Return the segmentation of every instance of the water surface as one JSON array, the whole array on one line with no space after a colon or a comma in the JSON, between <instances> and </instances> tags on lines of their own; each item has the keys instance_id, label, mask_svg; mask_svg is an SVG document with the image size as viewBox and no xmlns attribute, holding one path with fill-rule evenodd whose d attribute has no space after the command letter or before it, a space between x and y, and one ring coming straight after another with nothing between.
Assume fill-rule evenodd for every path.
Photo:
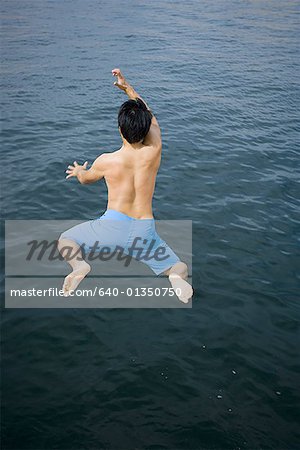
<instances>
[{"instance_id":1,"label":"water surface","mask_svg":"<svg viewBox=\"0 0 300 450\"><path fill-rule=\"evenodd\" d=\"M193 278L196 291L192 310L6 310L3 314L3 449L113 449L295 449L300 446L297 428L297 393L299 329L299 180L297 119L299 100L299 4L295 1L185 1L126 2L85 0L43 1L3 0L1 5L2 27L2 169L5 219L90 219L105 211L106 191L103 183L85 187L63 178L66 165L74 161L93 161L100 153L113 151L121 146L117 128L117 110L126 97L112 86L111 69L119 66L157 115L163 133L163 157L154 199L154 211L157 219L193 219Z\"/></svg>"}]
</instances>

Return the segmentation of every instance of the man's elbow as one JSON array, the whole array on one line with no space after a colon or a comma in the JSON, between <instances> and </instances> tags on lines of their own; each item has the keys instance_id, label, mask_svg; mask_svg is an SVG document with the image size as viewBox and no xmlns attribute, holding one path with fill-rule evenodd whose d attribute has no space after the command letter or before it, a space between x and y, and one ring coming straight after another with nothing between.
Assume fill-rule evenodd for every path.
<instances>
[{"instance_id":1,"label":"man's elbow","mask_svg":"<svg viewBox=\"0 0 300 450\"><path fill-rule=\"evenodd\" d=\"M154 147L158 149L157 150L161 151L162 149L162 140L160 139L156 139L158 140L154 143Z\"/></svg>"}]
</instances>

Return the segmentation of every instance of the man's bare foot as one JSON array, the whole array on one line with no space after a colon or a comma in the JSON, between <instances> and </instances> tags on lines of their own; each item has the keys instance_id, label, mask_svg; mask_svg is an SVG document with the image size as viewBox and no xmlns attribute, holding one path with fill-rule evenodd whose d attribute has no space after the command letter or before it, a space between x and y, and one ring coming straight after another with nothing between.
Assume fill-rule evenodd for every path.
<instances>
[{"instance_id":1,"label":"man's bare foot","mask_svg":"<svg viewBox=\"0 0 300 450\"><path fill-rule=\"evenodd\" d=\"M83 260L80 266L80 267L75 270L74 270L67 276L65 278L63 285L63 292L65 297L69 296L71 291L75 291L79 284L85 277L90 271L91 269L90 265L84 261Z\"/></svg>"},{"instance_id":2,"label":"man's bare foot","mask_svg":"<svg viewBox=\"0 0 300 450\"><path fill-rule=\"evenodd\" d=\"M184 303L188 303L189 299L192 297L193 293L193 289L191 285L177 274L172 272L169 276L169 278L170 282L174 290L180 301Z\"/></svg>"}]
</instances>

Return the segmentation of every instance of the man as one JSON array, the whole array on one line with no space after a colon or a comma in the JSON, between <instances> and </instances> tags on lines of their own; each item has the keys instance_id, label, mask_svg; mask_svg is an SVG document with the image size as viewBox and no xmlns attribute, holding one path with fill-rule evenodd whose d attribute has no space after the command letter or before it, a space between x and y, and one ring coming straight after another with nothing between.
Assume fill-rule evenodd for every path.
<instances>
[{"instance_id":1,"label":"man","mask_svg":"<svg viewBox=\"0 0 300 450\"><path fill-rule=\"evenodd\" d=\"M119 130L123 144L120 150L113 153L103 154L95 160L90 169L87 169L87 162L80 166L76 161L66 169L67 178L76 177L81 184L93 183L104 178L108 188L108 201L106 213L98 219L81 224L72 228L61 235L59 241L59 249L62 255L71 266L73 270L65 279L63 287L64 295L68 296L70 292L75 290L80 282L90 271L90 266L83 258L82 249L90 249L96 240L102 245L118 246L128 250L137 236L144 242L156 242L151 251L153 256L155 251L160 248L165 250L165 258L152 258L144 262L158 275L162 274L168 275L171 285L177 292L178 298L185 303L192 297L193 291L191 286L186 280L188 273L187 267L159 236L156 232L152 209L152 201L155 185L156 176L160 165L162 145L160 128L156 119L146 104L124 77L119 69L115 69L111 72L117 79L115 86L124 91L130 99L121 106L118 117ZM108 221L113 221L114 226L110 226ZM131 256L136 256L133 252Z\"/></svg>"}]
</instances>

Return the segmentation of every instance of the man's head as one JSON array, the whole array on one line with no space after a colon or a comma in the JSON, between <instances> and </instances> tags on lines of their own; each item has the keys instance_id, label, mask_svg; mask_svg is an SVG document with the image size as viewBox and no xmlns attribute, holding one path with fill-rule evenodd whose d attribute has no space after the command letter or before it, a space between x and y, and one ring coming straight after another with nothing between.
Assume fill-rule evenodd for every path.
<instances>
[{"instance_id":1,"label":"man's head","mask_svg":"<svg viewBox=\"0 0 300 450\"><path fill-rule=\"evenodd\" d=\"M127 142L131 144L140 142L144 140L149 131L151 123L152 118L152 114L147 108L143 101L139 99L129 100L122 104L119 111L118 118L118 125L120 129L122 135Z\"/></svg>"}]
</instances>

